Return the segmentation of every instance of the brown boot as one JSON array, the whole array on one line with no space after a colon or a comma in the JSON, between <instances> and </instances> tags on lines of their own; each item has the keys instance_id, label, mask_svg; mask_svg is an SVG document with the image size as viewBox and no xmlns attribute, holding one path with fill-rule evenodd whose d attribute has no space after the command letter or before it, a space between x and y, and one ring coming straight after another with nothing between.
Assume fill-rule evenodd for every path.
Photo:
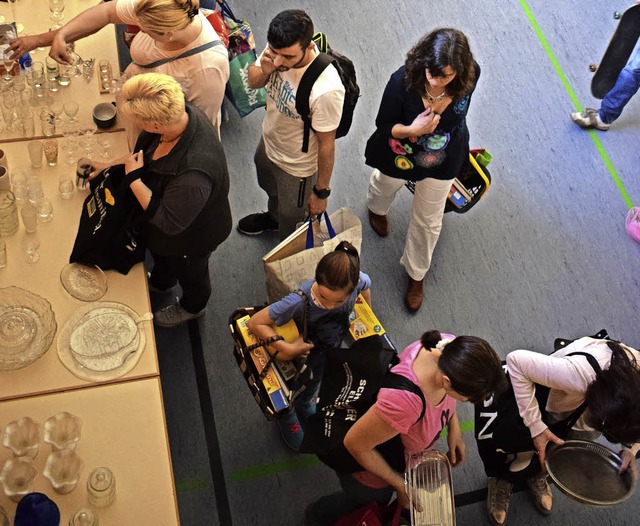
<instances>
[{"instance_id":1,"label":"brown boot","mask_svg":"<svg viewBox=\"0 0 640 526\"><path fill-rule=\"evenodd\" d=\"M412 312L418 311L422 304L423 300L423 280L418 281L414 280L410 277L408 277L408 286L407 291L405 297L405 304L408 310Z\"/></svg>"},{"instance_id":2,"label":"brown boot","mask_svg":"<svg viewBox=\"0 0 640 526\"><path fill-rule=\"evenodd\" d=\"M373 230L381 237L387 237L389 232L389 227L388 220L386 215L380 215L376 214L369 210L368 212L369 222Z\"/></svg>"}]
</instances>

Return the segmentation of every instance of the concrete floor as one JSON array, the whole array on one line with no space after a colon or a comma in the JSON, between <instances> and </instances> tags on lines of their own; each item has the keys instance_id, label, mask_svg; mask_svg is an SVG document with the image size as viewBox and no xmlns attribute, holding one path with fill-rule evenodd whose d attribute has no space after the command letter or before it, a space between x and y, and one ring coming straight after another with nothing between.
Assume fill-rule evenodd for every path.
<instances>
[{"instance_id":1,"label":"concrete floor","mask_svg":"<svg viewBox=\"0 0 640 526\"><path fill-rule=\"evenodd\" d=\"M606 327L614 338L639 346L637 307L640 294L640 247L624 232L624 219L630 201L640 202L637 165L640 124L640 98L634 99L608 133L580 131L567 117L577 104L591 107L589 64L599 60L616 25L612 15L629 1L569 0L563 2L484 0L480 2L407 0L355 2L302 0L298 2L233 0L234 12L252 23L259 48L265 44L267 24L278 11L296 6L307 10L319 30L326 32L333 47L348 54L355 64L362 93L350 135L338 141L330 209L350 206L363 222L363 270L371 275L374 309L400 349L430 328L487 338L503 356L518 347L549 353L555 337L578 337ZM261 257L278 243L275 236L247 238L234 231L211 259L214 293L205 318L189 327L157 331L165 405L182 523L189 526L302 525L302 512L310 502L338 487L334 474L310 456L292 454L282 444L275 426L266 421L253 401L232 356L227 320L234 308L262 303L265 296ZM486 198L466 215L448 214L426 283L426 303L417 315L409 315L402 305L406 277L399 263L412 195L402 191L390 214L392 233L386 240L374 236L366 221L366 188L370 169L364 165L363 153L388 76L403 62L404 54L422 34L445 25L465 31L483 71L468 117L472 147L485 146L493 155L493 184ZM222 130L232 181L231 197L234 219L266 208L266 200L256 181L252 158L259 139L262 109L241 120L231 109L231 119ZM605 509L590 508L567 499L556 490L553 514L546 518L538 514L525 491L512 497L509 525L637 524L638 492L622 505ZM479 494L487 484L473 443L471 406L460 406L460 415L467 431L468 461L453 473L459 526L489 524ZM619 178L623 191L614 183L612 175Z\"/></svg>"}]
</instances>

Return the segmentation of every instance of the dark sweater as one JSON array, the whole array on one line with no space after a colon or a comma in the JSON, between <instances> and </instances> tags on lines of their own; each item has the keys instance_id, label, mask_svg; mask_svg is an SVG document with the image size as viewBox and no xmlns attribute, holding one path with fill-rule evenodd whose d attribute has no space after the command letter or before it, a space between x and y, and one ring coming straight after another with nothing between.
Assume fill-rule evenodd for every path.
<instances>
[{"instance_id":1,"label":"dark sweater","mask_svg":"<svg viewBox=\"0 0 640 526\"><path fill-rule=\"evenodd\" d=\"M443 180L452 179L457 176L468 153L469 147L469 134L465 120L472 94L480 74L480 67L475 63L475 77L474 88L462 98L452 101L442 114L438 127L433 133L419 137L415 143L408 139L394 139L391 134L392 127L397 124L410 125L417 116L425 110L421 94L415 91L408 91L405 82L405 70L404 65L393 73L384 91L376 121L376 130L367 143L365 155L367 165L378 169L387 176L415 181L419 181L428 177Z\"/></svg>"},{"instance_id":2,"label":"dark sweater","mask_svg":"<svg viewBox=\"0 0 640 526\"><path fill-rule=\"evenodd\" d=\"M189 123L184 133L169 154L154 161L151 156L159 141L159 135L143 131L139 137L134 151L144 150L144 173L141 180L152 190L151 201L143 216L147 248L153 253L163 256L172 257L204 255L211 252L229 236L232 224L228 195L229 189L229 177L223 148L211 123L204 113L188 102L186 109L189 116ZM184 196L190 194L194 197L185 201ZM158 221L159 216L166 219Z\"/></svg>"}]
</instances>

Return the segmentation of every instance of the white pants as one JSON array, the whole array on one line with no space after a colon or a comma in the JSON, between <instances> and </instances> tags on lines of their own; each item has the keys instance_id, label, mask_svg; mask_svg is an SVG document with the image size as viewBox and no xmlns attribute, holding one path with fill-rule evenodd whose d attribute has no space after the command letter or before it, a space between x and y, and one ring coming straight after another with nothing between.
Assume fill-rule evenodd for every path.
<instances>
[{"instance_id":1,"label":"white pants","mask_svg":"<svg viewBox=\"0 0 640 526\"><path fill-rule=\"evenodd\" d=\"M453 179L447 180L440 180L428 178L416 183L411 215L403 255L400 262L405 268L409 276L416 281L421 281L429 270L433 253L440 234L446 201ZM370 211L378 215L387 215L393 201L397 193L405 184L404 180L390 177L375 169L371 174L368 192L368 207Z\"/></svg>"}]
</instances>

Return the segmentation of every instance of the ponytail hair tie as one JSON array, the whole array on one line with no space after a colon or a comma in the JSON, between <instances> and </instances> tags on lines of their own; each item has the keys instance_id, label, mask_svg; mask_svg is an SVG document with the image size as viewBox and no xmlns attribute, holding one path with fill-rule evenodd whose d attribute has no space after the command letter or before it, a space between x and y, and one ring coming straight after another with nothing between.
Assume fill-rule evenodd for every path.
<instances>
[{"instance_id":1,"label":"ponytail hair tie","mask_svg":"<svg viewBox=\"0 0 640 526\"><path fill-rule=\"evenodd\" d=\"M453 341L453 338L444 338L440 340L437 343L434 348L442 353L446 345L452 341Z\"/></svg>"}]
</instances>

